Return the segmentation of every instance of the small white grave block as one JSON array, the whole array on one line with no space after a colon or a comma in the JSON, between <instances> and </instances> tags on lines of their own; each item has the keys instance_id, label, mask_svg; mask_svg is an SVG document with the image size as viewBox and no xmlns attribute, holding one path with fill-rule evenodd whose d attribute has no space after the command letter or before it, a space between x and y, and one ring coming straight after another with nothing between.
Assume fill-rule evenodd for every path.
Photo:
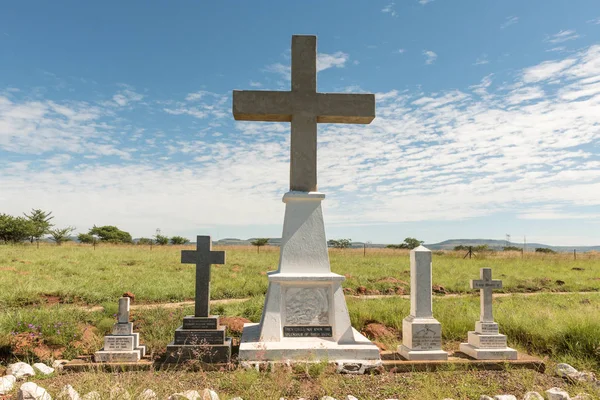
<instances>
[{"instance_id":1,"label":"small white grave block","mask_svg":"<svg viewBox=\"0 0 600 400\"><path fill-rule=\"evenodd\" d=\"M480 348L491 349L506 348L507 344L507 340L505 335L499 334L481 334L474 332L470 331L468 334L468 343L476 347Z\"/></svg>"},{"instance_id":2,"label":"small white grave block","mask_svg":"<svg viewBox=\"0 0 600 400\"><path fill-rule=\"evenodd\" d=\"M125 351L106 351L102 350L102 351L95 352L94 356L95 362L135 362L140 361L141 357L141 353L139 350Z\"/></svg>"}]
</instances>

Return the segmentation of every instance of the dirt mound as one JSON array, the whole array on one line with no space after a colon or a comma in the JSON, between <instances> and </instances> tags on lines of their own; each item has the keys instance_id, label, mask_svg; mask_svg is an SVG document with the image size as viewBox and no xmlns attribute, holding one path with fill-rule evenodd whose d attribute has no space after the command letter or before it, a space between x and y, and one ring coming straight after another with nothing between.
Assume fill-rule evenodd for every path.
<instances>
[{"instance_id":1,"label":"dirt mound","mask_svg":"<svg viewBox=\"0 0 600 400\"><path fill-rule=\"evenodd\" d=\"M133 303L135 300L135 295L131 292L126 292L124 293L123 293L122 297L129 297L131 302Z\"/></svg>"},{"instance_id":2,"label":"dirt mound","mask_svg":"<svg viewBox=\"0 0 600 400\"><path fill-rule=\"evenodd\" d=\"M377 345L380 350L388 350L387 342L394 341L397 337L397 333L395 329L386 326L380 323L376 322L372 322L365 325L361 333L363 334L373 341L373 343Z\"/></svg>"},{"instance_id":3,"label":"dirt mound","mask_svg":"<svg viewBox=\"0 0 600 400\"><path fill-rule=\"evenodd\" d=\"M384 283L394 283L402 285L409 286L409 283L405 281L392 277L387 277L377 280L377 282Z\"/></svg>"},{"instance_id":4,"label":"dirt mound","mask_svg":"<svg viewBox=\"0 0 600 400\"><path fill-rule=\"evenodd\" d=\"M363 295L367 294L367 288L363 286L360 286L356 288L356 294L359 295Z\"/></svg>"},{"instance_id":5,"label":"dirt mound","mask_svg":"<svg viewBox=\"0 0 600 400\"><path fill-rule=\"evenodd\" d=\"M446 289L442 286L437 284L435 284L432 286L432 290L434 293L444 295L448 293Z\"/></svg>"},{"instance_id":6,"label":"dirt mound","mask_svg":"<svg viewBox=\"0 0 600 400\"><path fill-rule=\"evenodd\" d=\"M227 326L229 332L234 333L241 334L243 330L244 323L250 323L250 320L242 317L221 317L219 320L221 324Z\"/></svg>"}]
</instances>

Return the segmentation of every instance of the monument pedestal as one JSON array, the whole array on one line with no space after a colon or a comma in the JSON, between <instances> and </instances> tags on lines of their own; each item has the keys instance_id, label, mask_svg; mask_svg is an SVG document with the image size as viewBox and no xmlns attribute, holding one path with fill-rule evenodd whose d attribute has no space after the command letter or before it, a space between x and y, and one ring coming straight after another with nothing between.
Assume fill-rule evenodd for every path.
<instances>
[{"instance_id":1,"label":"monument pedestal","mask_svg":"<svg viewBox=\"0 0 600 400\"><path fill-rule=\"evenodd\" d=\"M411 316L407 316L403 321L403 328L402 332L403 338L403 345L399 346L398 351L401 356L408 360L448 360L448 353L441 348L441 324L434 318L418 318Z\"/></svg>"},{"instance_id":2,"label":"monument pedestal","mask_svg":"<svg viewBox=\"0 0 600 400\"><path fill-rule=\"evenodd\" d=\"M104 345L101 350L94 353L94 358L95 362L101 362L105 363L114 362L138 362L146 355L146 347L139 344L139 333L133 333L133 324L129 321L129 315L130 299L125 297L119 299L119 306L118 323L115 324L111 335L104 336Z\"/></svg>"},{"instance_id":3,"label":"monument pedestal","mask_svg":"<svg viewBox=\"0 0 600 400\"><path fill-rule=\"evenodd\" d=\"M411 314L403 320L402 334L403 344L398 347L399 354L407 360L448 360L448 353L442 350L441 324L433 317L432 308L432 253L422 245L410 251L411 301Z\"/></svg>"},{"instance_id":4,"label":"monument pedestal","mask_svg":"<svg viewBox=\"0 0 600 400\"><path fill-rule=\"evenodd\" d=\"M260 324L245 324L239 350L239 360L246 365L259 364L265 362L288 362L292 361L313 362L327 361L336 362L341 372L362 373L381 364L379 349L351 326L342 286L345 277L331 272L322 214L321 202L326 195L316 192L291 192L285 193L283 200L286 205L279 269L268 274L269 284Z\"/></svg>"},{"instance_id":5,"label":"monument pedestal","mask_svg":"<svg viewBox=\"0 0 600 400\"><path fill-rule=\"evenodd\" d=\"M231 338L226 337L225 332L226 327L219 325L219 316L214 316L204 317L186 316L183 320L183 325L176 329L174 341L167 345L167 349L165 362L170 363L176 363L191 360L197 360L208 363L229 363L231 358L231 353L232 343Z\"/></svg>"}]
</instances>

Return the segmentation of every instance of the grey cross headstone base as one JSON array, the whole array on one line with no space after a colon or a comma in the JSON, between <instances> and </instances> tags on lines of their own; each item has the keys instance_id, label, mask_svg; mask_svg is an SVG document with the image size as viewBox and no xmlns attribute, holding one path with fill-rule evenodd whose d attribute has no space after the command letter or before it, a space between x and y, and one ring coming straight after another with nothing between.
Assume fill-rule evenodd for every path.
<instances>
[{"instance_id":1,"label":"grey cross headstone base","mask_svg":"<svg viewBox=\"0 0 600 400\"><path fill-rule=\"evenodd\" d=\"M492 307L492 290L502 288L502 281L498 280L492 280L492 270L489 268L480 268L480 280L471 280L470 285L472 289L479 289L481 298L480 307L480 320L476 322L475 331L468 332L468 343L461 343L459 348L461 352L473 358L480 360L516 360L518 356L517 351L511 348L507 347L507 340L505 335L499 333L498 324L494 322Z\"/></svg>"},{"instance_id":2,"label":"grey cross headstone base","mask_svg":"<svg viewBox=\"0 0 600 400\"><path fill-rule=\"evenodd\" d=\"M119 298L118 322L114 325L112 334L105 336L103 348L94 354L94 362L103 363L136 362L141 360L146 354L146 347L140 344L139 337L139 333L133 333L133 325L129 320L130 299L126 297Z\"/></svg>"},{"instance_id":3,"label":"grey cross headstone base","mask_svg":"<svg viewBox=\"0 0 600 400\"><path fill-rule=\"evenodd\" d=\"M219 316L210 315L209 305L210 279L210 264L225 264L225 253L221 251L212 251L212 241L210 236L197 236L197 249L193 251L186 250L182 251L182 263L191 263L196 265L195 315L184 317L182 326L176 329L174 341L168 344L165 359L165 363L178 363L190 360L196 360L206 363L230 363L232 343L231 338L226 337L226 327L219 324Z\"/></svg>"}]
</instances>

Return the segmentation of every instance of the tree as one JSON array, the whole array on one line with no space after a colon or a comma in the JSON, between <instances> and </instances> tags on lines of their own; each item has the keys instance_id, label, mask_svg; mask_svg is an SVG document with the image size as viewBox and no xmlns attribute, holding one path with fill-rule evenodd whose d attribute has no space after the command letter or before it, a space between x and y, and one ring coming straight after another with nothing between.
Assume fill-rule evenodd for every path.
<instances>
[{"instance_id":1,"label":"tree","mask_svg":"<svg viewBox=\"0 0 600 400\"><path fill-rule=\"evenodd\" d=\"M334 239L327 241L328 246L341 249L348 248L351 246L351 239L345 239L333 240Z\"/></svg>"},{"instance_id":2,"label":"tree","mask_svg":"<svg viewBox=\"0 0 600 400\"><path fill-rule=\"evenodd\" d=\"M520 251L523 249L516 246L505 246L504 248L503 246L503 251Z\"/></svg>"},{"instance_id":3,"label":"tree","mask_svg":"<svg viewBox=\"0 0 600 400\"><path fill-rule=\"evenodd\" d=\"M91 244L95 241L94 236L88 233L82 233L78 235L77 238L81 243L87 243Z\"/></svg>"},{"instance_id":4,"label":"tree","mask_svg":"<svg viewBox=\"0 0 600 400\"><path fill-rule=\"evenodd\" d=\"M478 252L490 252L492 251L487 244L484 244L480 245L473 247L473 251Z\"/></svg>"},{"instance_id":5,"label":"tree","mask_svg":"<svg viewBox=\"0 0 600 400\"><path fill-rule=\"evenodd\" d=\"M143 237L139 239L138 238L137 244L140 245L151 245L153 244L153 240L149 238L145 238Z\"/></svg>"},{"instance_id":6,"label":"tree","mask_svg":"<svg viewBox=\"0 0 600 400\"><path fill-rule=\"evenodd\" d=\"M97 235L101 241L105 242L116 243L131 243L132 239L131 235L127 232L123 231L119 229L115 226L106 226L98 227L94 226L88 233L91 235Z\"/></svg>"},{"instance_id":7,"label":"tree","mask_svg":"<svg viewBox=\"0 0 600 400\"><path fill-rule=\"evenodd\" d=\"M267 245L269 240L268 238L257 238L251 242L251 244L257 247L257 253L261 252L259 251L260 247Z\"/></svg>"},{"instance_id":8,"label":"tree","mask_svg":"<svg viewBox=\"0 0 600 400\"><path fill-rule=\"evenodd\" d=\"M409 238L405 238L404 242L400 244L396 245L390 245L386 246L387 248L398 249L407 249L411 250L419 246L425 242L421 241L420 241L414 238L407 237Z\"/></svg>"},{"instance_id":9,"label":"tree","mask_svg":"<svg viewBox=\"0 0 600 400\"><path fill-rule=\"evenodd\" d=\"M469 250L469 247L465 245L457 245L459 246L455 246L453 250L456 251L464 251Z\"/></svg>"},{"instance_id":10,"label":"tree","mask_svg":"<svg viewBox=\"0 0 600 400\"><path fill-rule=\"evenodd\" d=\"M32 224L28 219L21 217L14 217L7 214L0 214L0 239L5 243L11 242L14 243L19 243L31 237L32 229Z\"/></svg>"},{"instance_id":11,"label":"tree","mask_svg":"<svg viewBox=\"0 0 600 400\"><path fill-rule=\"evenodd\" d=\"M170 240L172 245L183 245L189 242L190 241L186 238L181 236L172 236Z\"/></svg>"},{"instance_id":12,"label":"tree","mask_svg":"<svg viewBox=\"0 0 600 400\"><path fill-rule=\"evenodd\" d=\"M61 244L72 239L68 235L73 232L75 229L74 227L67 227L61 229L57 228L49 231L52 240L58 245L63 245Z\"/></svg>"},{"instance_id":13,"label":"tree","mask_svg":"<svg viewBox=\"0 0 600 400\"><path fill-rule=\"evenodd\" d=\"M54 225L49 222L55 217L51 216L52 212L45 212L40 209L32 209L31 214L24 214L26 218L30 221L31 225L30 241L32 244L34 240L38 241L44 235L50 233L50 228Z\"/></svg>"},{"instance_id":14,"label":"tree","mask_svg":"<svg viewBox=\"0 0 600 400\"><path fill-rule=\"evenodd\" d=\"M406 237L403 244L407 245L404 247L411 250L418 247L424 243L423 241L420 241L414 238L408 237L407 238Z\"/></svg>"},{"instance_id":15,"label":"tree","mask_svg":"<svg viewBox=\"0 0 600 400\"><path fill-rule=\"evenodd\" d=\"M156 234L155 238L157 246L158 245L166 245L169 243L169 239L167 236L159 235L161 234Z\"/></svg>"},{"instance_id":16,"label":"tree","mask_svg":"<svg viewBox=\"0 0 600 400\"><path fill-rule=\"evenodd\" d=\"M549 248L537 248L536 247L535 252L542 253L544 253L553 254L557 252Z\"/></svg>"}]
</instances>

